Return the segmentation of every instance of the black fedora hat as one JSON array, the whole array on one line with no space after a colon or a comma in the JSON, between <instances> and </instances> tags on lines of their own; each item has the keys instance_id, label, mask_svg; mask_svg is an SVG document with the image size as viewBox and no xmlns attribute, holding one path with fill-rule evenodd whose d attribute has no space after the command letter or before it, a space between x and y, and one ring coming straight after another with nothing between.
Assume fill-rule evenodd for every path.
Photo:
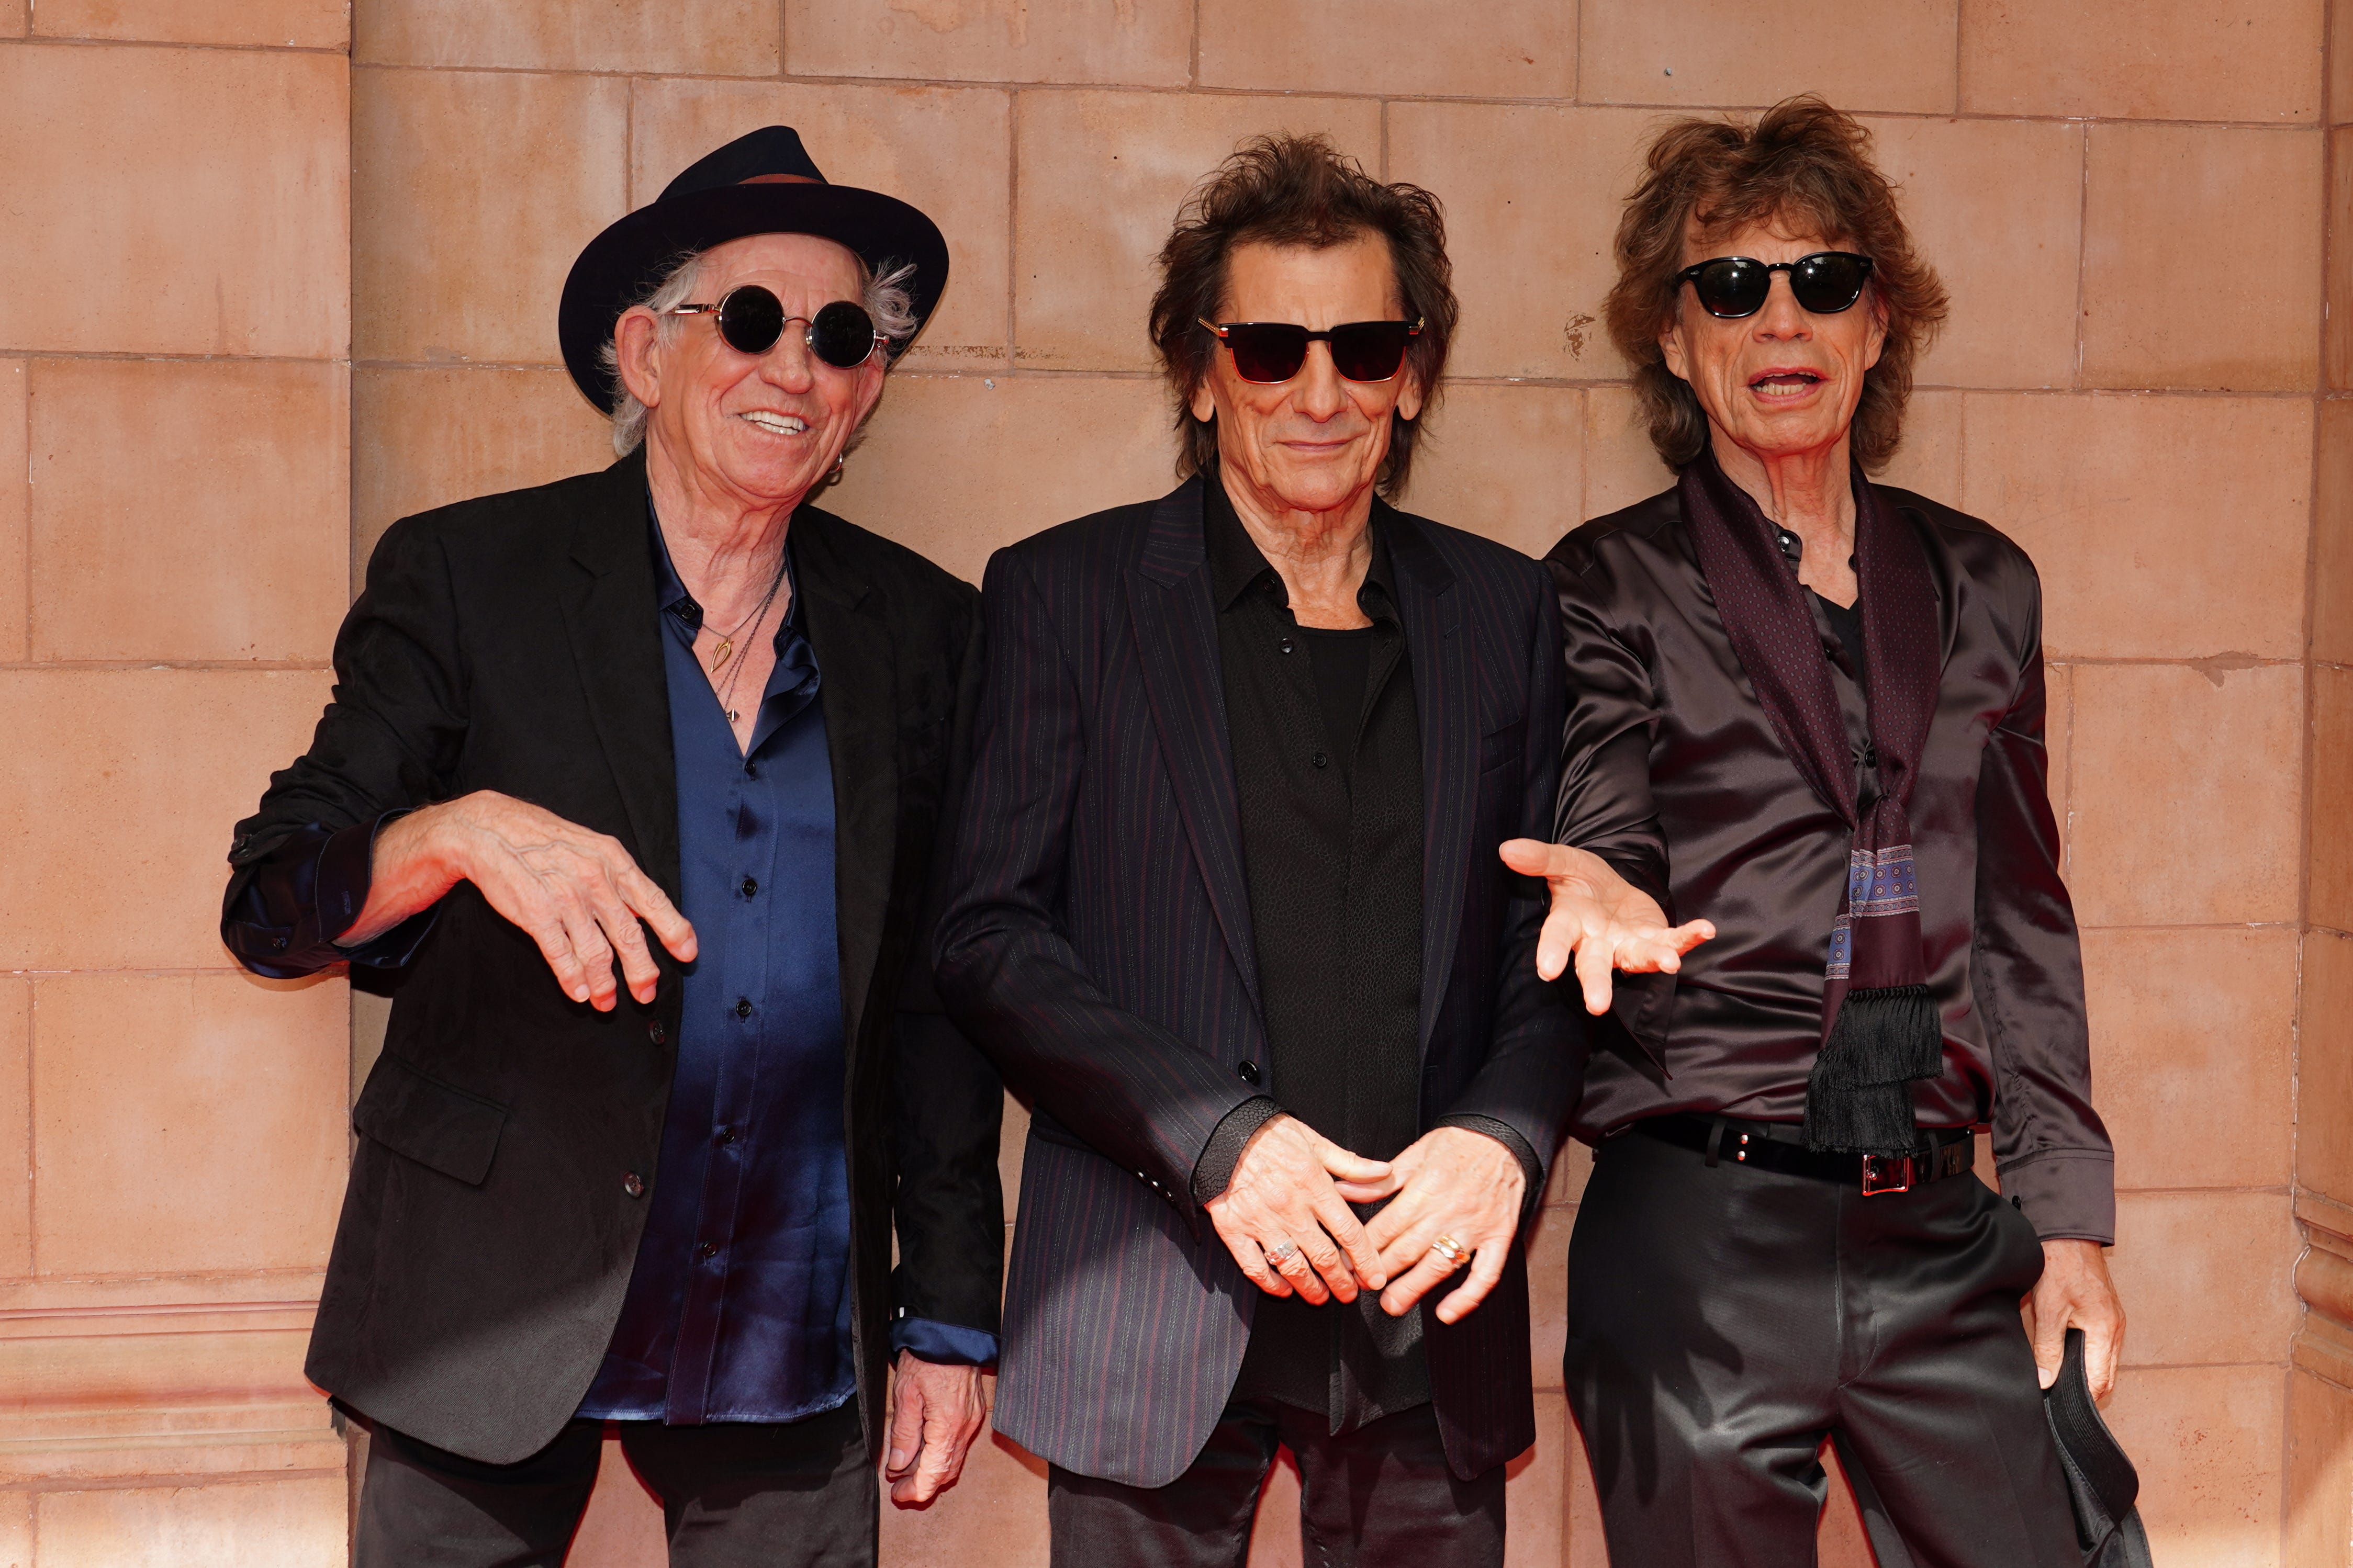
<instances>
[{"instance_id":1,"label":"black fedora hat","mask_svg":"<svg viewBox=\"0 0 2353 1568\"><path fill-rule=\"evenodd\" d=\"M591 241L575 262L562 293L558 327L561 348L570 376L593 405L610 414L618 394L600 358L620 315L656 286L683 255L749 236L768 233L807 234L837 241L858 255L870 268L912 262L917 270L905 282L919 328L935 308L947 280L948 253L942 232L923 212L904 202L881 193L828 183L789 126L769 126L740 137L697 161L670 183L654 202L617 220ZM907 345L893 343L893 356Z\"/></svg>"}]
</instances>

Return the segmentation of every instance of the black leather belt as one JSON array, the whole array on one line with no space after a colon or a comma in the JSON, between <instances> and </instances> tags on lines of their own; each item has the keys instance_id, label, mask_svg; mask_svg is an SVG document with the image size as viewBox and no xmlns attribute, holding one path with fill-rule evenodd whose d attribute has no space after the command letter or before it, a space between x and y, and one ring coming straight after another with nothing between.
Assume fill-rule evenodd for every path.
<instances>
[{"instance_id":1,"label":"black leather belt","mask_svg":"<svg viewBox=\"0 0 2353 1568\"><path fill-rule=\"evenodd\" d=\"M1908 1155L1883 1155L1811 1151L1801 1141L1797 1126L1687 1113L1650 1117L1633 1122L1630 1130L1708 1156L1707 1164L1734 1163L1861 1187L1863 1195L1899 1193L1973 1170L1975 1140L1969 1129L1923 1129L1927 1146Z\"/></svg>"}]
</instances>

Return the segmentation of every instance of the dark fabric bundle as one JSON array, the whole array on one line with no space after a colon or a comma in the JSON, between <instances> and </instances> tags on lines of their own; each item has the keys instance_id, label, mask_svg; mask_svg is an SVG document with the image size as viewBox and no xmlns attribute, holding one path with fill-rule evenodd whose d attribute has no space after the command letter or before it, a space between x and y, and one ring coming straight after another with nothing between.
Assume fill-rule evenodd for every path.
<instances>
[{"instance_id":1,"label":"dark fabric bundle","mask_svg":"<svg viewBox=\"0 0 2353 1568\"><path fill-rule=\"evenodd\" d=\"M1852 835L1848 888L1829 938L1821 1040L1809 1084L1805 1131L1814 1149L1897 1154L1918 1147L1910 1084L1942 1071L1942 1025L1926 980L1908 812L1941 677L1937 600L1925 552L1907 522L1855 471L1856 564L1869 686L1870 730L1881 791L1867 815L1859 811L1856 771L1829 664L1805 590L1780 552L1774 526L1705 450L1681 474L1680 499L1700 564L1738 658L1786 751L1812 788L1841 815Z\"/></svg>"}]
</instances>

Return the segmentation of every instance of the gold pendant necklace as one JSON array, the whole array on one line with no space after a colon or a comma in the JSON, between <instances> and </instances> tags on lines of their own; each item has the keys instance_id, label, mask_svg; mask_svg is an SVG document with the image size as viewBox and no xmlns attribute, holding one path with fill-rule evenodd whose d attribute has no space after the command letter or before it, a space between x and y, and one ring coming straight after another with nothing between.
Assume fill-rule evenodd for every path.
<instances>
[{"instance_id":1,"label":"gold pendant necklace","mask_svg":"<svg viewBox=\"0 0 2353 1568\"><path fill-rule=\"evenodd\" d=\"M733 646L732 637L723 637L714 650L711 668L714 674L726 663Z\"/></svg>"}]
</instances>

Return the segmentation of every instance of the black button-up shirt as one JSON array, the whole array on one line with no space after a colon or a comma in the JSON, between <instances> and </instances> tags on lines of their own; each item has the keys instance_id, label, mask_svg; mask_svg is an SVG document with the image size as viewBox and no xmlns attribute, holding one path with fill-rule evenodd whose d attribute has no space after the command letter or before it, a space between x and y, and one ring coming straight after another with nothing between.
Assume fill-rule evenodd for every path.
<instances>
[{"instance_id":1,"label":"black button-up shirt","mask_svg":"<svg viewBox=\"0 0 2353 1568\"><path fill-rule=\"evenodd\" d=\"M1420 1132L1419 1020L1424 807L1420 731L1407 638L1396 607L1388 548L1377 519L1371 532L1372 560L1356 601L1372 626L1345 632L1300 626L1280 578L1245 530L1214 474L1205 488L1206 552L1219 617L1219 656L1270 1060L1237 1065L1243 1080L1267 1090L1221 1122L1196 1175L1197 1194L1221 1192L1249 1133L1281 1110L1367 1158L1391 1159ZM1367 1293L1352 1304L1309 1305L1299 1298L1261 1297L1236 1392L1326 1413L1335 1434L1429 1400L1420 1309L1391 1319ZM1455 1121L1500 1137L1530 1166L1535 1155L1511 1130L1479 1117Z\"/></svg>"}]
</instances>

